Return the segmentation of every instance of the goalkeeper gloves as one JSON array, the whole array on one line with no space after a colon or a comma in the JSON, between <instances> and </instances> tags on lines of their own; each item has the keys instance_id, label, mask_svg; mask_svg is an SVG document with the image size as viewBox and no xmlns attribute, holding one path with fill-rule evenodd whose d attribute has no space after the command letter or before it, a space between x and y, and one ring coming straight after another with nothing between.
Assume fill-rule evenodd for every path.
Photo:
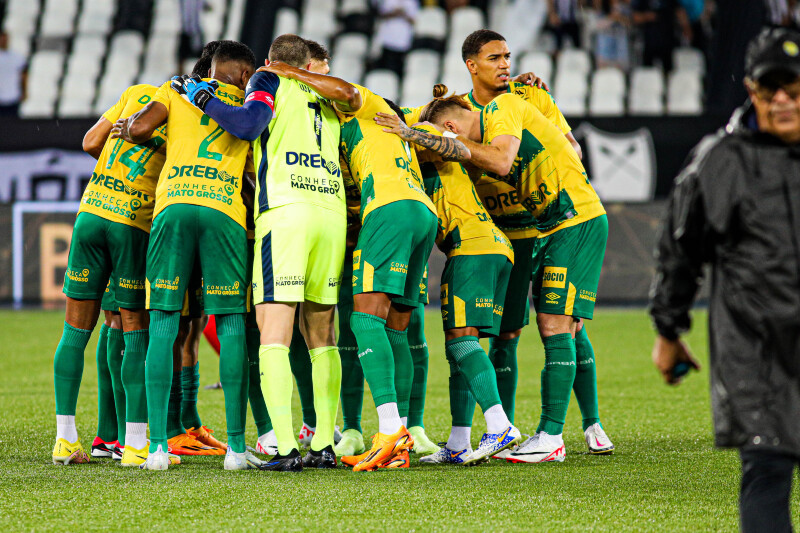
<instances>
[{"instance_id":1,"label":"goalkeeper gloves","mask_svg":"<svg viewBox=\"0 0 800 533\"><path fill-rule=\"evenodd\" d=\"M183 96L191 103L200 109L204 111L205 107L210 100L215 97L215 92L218 87L218 83L214 80L207 82L203 80L199 76L195 75L190 77L185 76L181 77L175 77L172 79L171 88Z\"/></svg>"}]
</instances>

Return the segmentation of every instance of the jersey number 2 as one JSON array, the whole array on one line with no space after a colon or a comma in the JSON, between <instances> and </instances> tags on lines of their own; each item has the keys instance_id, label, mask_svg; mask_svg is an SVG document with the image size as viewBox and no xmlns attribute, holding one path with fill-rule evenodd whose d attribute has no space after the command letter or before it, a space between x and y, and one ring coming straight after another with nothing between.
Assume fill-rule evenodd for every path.
<instances>
[{"instance_id":1,"label":"jersey number 2","mask_svg":"<svg viewBox=\"0 0 800 533\"><path fill-rule=\"evenodd\" d=\"M225 132L221 127L217 126L208 136L203 139L198 150L198 158L202 158L211 159L217 161L221 161L222 157L222 154L209 150L209 146L213 142ZM204 126L209 125L210 117L204 114L199 123Z\"/></svg>"}]
</instances>

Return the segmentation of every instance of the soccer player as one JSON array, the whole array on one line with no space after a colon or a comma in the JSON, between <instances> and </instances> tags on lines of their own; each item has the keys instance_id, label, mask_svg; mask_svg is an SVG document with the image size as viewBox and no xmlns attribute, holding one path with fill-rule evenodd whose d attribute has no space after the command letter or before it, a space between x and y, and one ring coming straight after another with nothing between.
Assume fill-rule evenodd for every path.
<instances>
[{"instance_id":1,"label":"soccer player","mask_svg":"<svg viewBox=\"0 0 800 533\"><path fill-rule=\"evenodd\" d=\"M538 231L532 218L521 204L521 200L510 186L484 175L475 187L496 224L510 238L516 254L516 259L509 283L504 310L504 318L500 336L490 341L490 357L494 361L504 406L513 422L517 374L517 346L522 327L528 323L529 304L527 295L533 266L532 249L536 244ZM582 149L572 134L570 127L547 90L536 84L529 85L515 79L509 80L511 55L503 36L490 30L477 30L467 37L462 46L462 57L471 76L473 89L465 96L473 111L479 111L494 98L502 94L514 94L531 104L560 129L580 158ZM596 454L613 453L614 446L605 433L600 420L597 393L595 354L583 323L579 319L576 332L577 368L573 389L582 414L584 437L590 452Z\"/></svg>"},{"instance_id":2,"label":"soccer player","mask_svg":"<svg viewBox=\"0 0 800 533\"><path fill-rule=\"evenodd\" d=\"M413 447L413 439L406 429L408 405L413 377L413 365L407 335L411 312L420 302L420 285L435 238L437 223L435 208L425 193L418 164L409 145L387 134L372 120L377 112L391 113L392 109L384 99L361 86L357 86L364 106L355 113L340 112L342 127L342 150L351 175L351 181L361 192L361 229L353 256L353 311L350 324L358 344L360 363L378 410L379 430L369 451L359 456L344 456L341 461L354 465L354 471L374 470L382 465L408 466L407 451Z\"/></svg>"},{"instance_id":3,"label":"soccer player","mask_svg":"<svg viewBox=\"0 0 800 533\"><path fill-rule=\"evenodd\" d=\"M459 136L471 153L470 162L485 171L490 178L514 186L522 204L534 218L538 235L533 252L533 292L539 330L545 349L545 366L542 372L542 414L536 434L507 456L508 460L525 462L564 461L562 433L570 394L575 378L576 349L574 338L578 318L591 319L608 232L605 210L588 180L579 158L561 131L536 108L511 94L495 97L481 112L474 112L460 97L438 98L426 107L421 119ZM402 138L417 143L420 136L429 143L437 137L418 132L413 135L401 129Z\"/></svg>"},{"instance_id":4,"label":"soccer player","mask_svg":"<svg viewBox=\"0 0 800 533\"><path fill-rule=\"evenodd\" d=\"M65 324L54 360L57 436L52 458L55 464L83 463L90 461L78 439L75 423L75 412L83 368L83 353L99 314L102 298L111 277L115 291L115 306L119 306L126 352L119 371L126 395L126 423L122 464L135 464L135 457L146 450L146 401L144 393L144 359L148 343L147 316L145 312L145 258L153 210L157 177L165 160L163 131L154 131L141 139L142 144L136 145L108 138L114 123L118 118L138 111L153 98L157 88L147 85L137 85L127 89L116 104L103 115L84 137L83 149L99 161L82 198L73 233L63 291L67 297Z\"/></svg>"},{"instance_id":5,"label":"soccer player","mask_svg":"<svg viewBox=\"0 0 800 533\"><path fill-rule=\"evenodd\" d=\"M240 42L221 43L212 58L211 81L174 80L161 86L150 104L138 113L115 124L114 135L133 142L141 142L162 124L167 123L168 157L159 179L153 229L147 256L148 273L147 280L150 315L150 343L148 348L146 380L150 426L150 453L143 467L152 470L168 469L166 419L171 376L170 354L177 332L183 298L196 258L199 263L204 282L203 298L206 312L216 315L221 346L220 375L225 393L228 448L224 463L225 470L257 468L262 462L247 451L244 439L247 393L247 363L244 316L246 300L246 245L245 208L241 196L242 180L249 144L227 133L201 109L215 95L235 106L243 103L245 86L255 68L255 59L251 50Z\"/></svg>"},{"instance_id":6,"label":"soccer player","mask_svg":"<svg viewBox=\"0 0 800 533\"><path fill-rule=\"evenodd\" d=\"M514 445L521 437L519 430L511 424L502 406L493 365L478 341L480 336L496 336L499 332L503 311L499 302L503 301L514 257L510 242L491 221L462 165L449 158L469 159L469 152L460 141L442 136L431 126L417 125L412 129L404 124L401 110L396 117L379 113L375 119L378 124L389 127L385 131L392 132L419 145L418 152L427 193L434 200L439 218L437 243L447 258L441 282L442 317L446 342L446 355L451 368L450 385L452 425L450 436L445 446L431 455L422 458L422 462L472 465ZM473 452L470 440L473 404L466 396L471 393L484 411L487 427L477 450ZM427 138L417 134L426 131ZM432 150L422 149L427 144Z\"/></svg>"},{"instance_id":7,"label":"soccer player","mask_svg":"<svg viewBox=\"0 0 800 533\"><path fill-rule=\"evenodd\" d=\"M120 461L123 452L125 429L125 396L121 378L121 368L124 350L124 340L119 309L114 300L113 286L110 279L101 301L101 310L104 314L104 320L100 329L96 353L96 360L98 375L98 427L96 436L91 445L91 456L97 458L112 458Z\"/></svg>"},{"instance_id":8,"label":"soccer player","mask_svg":"<svg viewBox=\"0 0 800 533\"><path fill-rule=\"evenodd\" d=\"M343 183L338 165L339 127L333 105L348 111L359 109L360 96L354 87L340 79L308 72L299 68L310 64L308 47L302 38L287 33L274 39L269 52L269 66L262 68L249 82L244 106L237 110L212 99L204 110L226 130L243 139L252 140L258 176L256 191L256 246L253 282L258 321L261 331L260 366L262 373L262 386L278 444L278 453L264 466L266 470L298 471L305 467L331 468L336 465L333 442L341 375L341 364L334 337L333 321L344 251L346 225ZM291 405L292 390L289 354L297 303L302 303L300 328L310 349L317 427L311 442L311 449L302 462L292 428Z\"/></svg>"}]
</instances>

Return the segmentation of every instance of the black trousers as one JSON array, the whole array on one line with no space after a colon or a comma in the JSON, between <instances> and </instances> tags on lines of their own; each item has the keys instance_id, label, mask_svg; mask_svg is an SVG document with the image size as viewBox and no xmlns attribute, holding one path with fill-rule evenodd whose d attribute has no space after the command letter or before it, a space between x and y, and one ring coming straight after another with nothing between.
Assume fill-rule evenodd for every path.
<instances>
[{"instance_id":1,"label":"black trousers","mask_svg":"<svg viewBox=\"0 0 800 533\"><path fill-rule=\"evenodd\" d=\"M780 533L792 531L789 503L794 469L798 462L798 457L769 451L740 450L742 465L742 477L740 495L740 526L743 533L765 532Z\"/></svg>"}]
</instances>

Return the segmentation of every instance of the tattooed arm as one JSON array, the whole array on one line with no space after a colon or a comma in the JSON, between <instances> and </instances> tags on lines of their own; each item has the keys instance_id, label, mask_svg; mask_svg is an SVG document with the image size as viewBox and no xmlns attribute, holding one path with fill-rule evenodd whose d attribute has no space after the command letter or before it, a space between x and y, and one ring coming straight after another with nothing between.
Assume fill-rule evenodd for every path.
<instances>
[{"instance_id":1,"label":"tattooed arm","mask_svg":"<svg viewBox=\"0 0 800 533\"><path fill-rule=\"evenodd\" d=\"M408 127L397 115L391 114L377 113L374 119L376 123L384 127L385 132L396 134L405 141L413 143L428 149L440 155L444 160L464 162L469 161L471 155L470 150L466 147L464 143L457 139L431 134Z\"/></svg>"}]
</instances>

